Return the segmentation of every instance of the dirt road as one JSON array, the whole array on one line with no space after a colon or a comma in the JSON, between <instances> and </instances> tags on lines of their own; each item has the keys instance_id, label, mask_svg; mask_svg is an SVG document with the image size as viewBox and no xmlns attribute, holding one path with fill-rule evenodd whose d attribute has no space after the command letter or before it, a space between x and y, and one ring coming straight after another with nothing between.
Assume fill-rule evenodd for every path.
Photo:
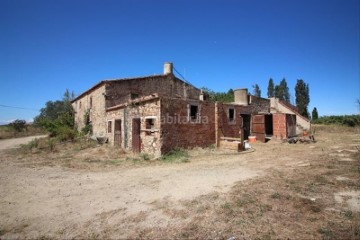
<instances>
[{"instance_id":1,"label":"dirt road","mask_svg":"<svg viewBox=\"0 0 360 240\"><path fill-rule=\"evenodd\" d=\"M212 219L209 212L219 197L227 195L235 185L246 180L264 179L266 186L264 191L275 187L265 180L270 177L269 171L279 171L290 172L309 167L311 162L316 162L318 158L324 154L324 149L336 148L334 154L345 161L347 156L344 152L338 153L343 147L336 142L329 145L328 139L324 138L318 145L286 145L274 142L254 144L258 151L246 154L227 154L222 152L206 151L193 155L188 163L177 163L146 165L136 165L132 167L114 167L105 171L94 171L68 168L51 163L56 160L50 152L47 165L25 165L29 158L7 154L2 149L0 160L0 234L1 238L125 238L142 235L140 229L148 229L150 236L156 229L173 229L177 226L186 226L190 220L195 222L198 214L205 213L204 219ZM194 212L186 206L193 202L199 205ZM220 209L228 209L227 205L222 204ZM162 236L160 230L154 236ZM272 199L278 199L276 194ZM203 201L204 205L199 204Z\"/></svg>"},{"instance_id":2,"label":"dirt road","mask_svg":"<svg viewBox=\"0 0 360 240\"><path fill-rule=\"evenodd\" d=\"M25 144L30 142L31 141L36 138L42 138L48 136L46 135L40 135L38 136L33 136L18 138L14 138L10 139L0 140L0 150L8 149L12 148L16 148L20 146L21 144Z\"/></svg>"}]
</instances>

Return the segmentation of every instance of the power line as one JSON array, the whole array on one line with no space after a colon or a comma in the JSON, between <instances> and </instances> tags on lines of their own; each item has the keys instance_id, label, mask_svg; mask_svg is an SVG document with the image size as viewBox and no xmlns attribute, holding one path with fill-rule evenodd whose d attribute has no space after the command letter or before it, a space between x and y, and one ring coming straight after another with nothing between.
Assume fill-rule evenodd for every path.
<instances>
[{"instance_id":1,"label":"power line","mask_svg":"<svg viewBox=\"0 0 360 240\"><path fill-rule=\"evenodd\" d=\"M194 85L190 83L190 82L186 80L184 76L182 76L182 75L173 65L173 68L177 74L181 75L180 76L185 82L194 87Z\"/></svg>"},{"instance_id":2,"label":"power line","mask_svg":"<svg viewBox=\"0 0 360 240\"><path fill-rule=\"evenodd\" d=\"M22 107L11 106L5 105L0 104L0 107L10 108L17 109L29 110L34 111L39 111L39 109L30 108Z\"/></svg>"}]
</instances>

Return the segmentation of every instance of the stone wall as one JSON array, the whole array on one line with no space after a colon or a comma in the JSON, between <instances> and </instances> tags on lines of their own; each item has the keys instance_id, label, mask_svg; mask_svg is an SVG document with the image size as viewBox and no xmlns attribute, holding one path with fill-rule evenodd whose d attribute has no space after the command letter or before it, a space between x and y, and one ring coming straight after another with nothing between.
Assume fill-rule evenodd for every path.
<instances>
[{"instance_id":1,"label":"stone wall","mask_svg":"<svg viewBox=\"0 0 360 240\"><path fill-rule=\"evenodd\" d=\"M159 99L154 99L146 101L130 104L127 105L115 110L109 111L106 114L106 120L107 122L111 121L112 126L111 133L107 133L110 145L114 145L115 120L121 120L121 147L128 150L132 150L132 120L135 118L140 118L141 124L140 136L141 142L141 152L147 153L156 157L161 156L160 127L160 103ZM146 130L146 125L147 119L153 119L153 123L154 125L152 131Z\"/></svg>"},{"instance_id":2,"label":"stone wall","mask_svg":"<svg viewBox=\"0 0 360 240\"><path fill-rule=\"evenodd\" d=\"M85 120L84 118L87 111L89 111L89 115L93 130L93 134L96 136L105 136L106 132L105 111L105 99L103 94L105 93L105 85L100 85L92 91L84 95L72 103L75 115L74 114L76 128L79 132L85 125Z\"/></svg>"},{"instance_id":3,"label":"stone wall","mask_svg":"<svg viewBox=\"0 0 360 240\"><path fill-rule=\"evenodd\" d=\"M200 90L178 79L174 75L170 74L168 75L160 75L148 77L121 80L107 81L106 86L106 106L109 107L115 106L126 102L131 99L131 94L133 94L133 97L139 96L140 97L146 96L157 93L161 97L177 98L190 99L194 99L198 100L200 95Z\"/></svg>"}]
</instances>

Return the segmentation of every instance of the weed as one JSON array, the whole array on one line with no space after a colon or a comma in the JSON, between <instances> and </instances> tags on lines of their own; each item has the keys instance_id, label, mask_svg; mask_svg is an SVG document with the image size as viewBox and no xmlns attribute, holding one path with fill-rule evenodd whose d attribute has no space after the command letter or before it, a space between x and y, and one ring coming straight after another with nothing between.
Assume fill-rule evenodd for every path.
<instances>
[{"instance_id":1,"label":"weed","mask_svg":"<svg viewBox=\"0 0 360 240\"><path fill-rule=\"evenodd\" d=\"M271 197L271 198L275 199L279 199L281 197L280 193L276 192L272 194Z\"/></svg>"},{"instance_id":2,"label":"weed","mask_svg":"<svg viewBox=\"0 0 360 240\"><path fill-rule=\"evenodd\" d=\"M230 203L226 203L221 206L223 209L231 209L231 204Z\"/></svg>"},{"instance_id":3,"label":"weed","mask_svg":"<svg viewBox=\"0 0 360 240\"><path fill-rule=\"evenodd\" d=\"M55 149L55 140L53 139L48 139L48 146L50 151L53 152Z\"/></svg>"},{"instance_id":4,"label":"weed","mask_svg":"<svg viewBox=\"0 0 360 240\"><path fill-rule=\"evenodd\" d=\"M149 161L151 158L149 154L145 153L141 153L140 156L140 158L146 161Z\"/></svg>"},{"instance_id":5,"label":"weed","mask_svg":"<svg viewBox=\"0 0 360 240\"><path fill-rule=\"evenodd\" d=\"M351 210L347 210L347 212L346 210L344 214L345 216L346 217L349 219L352 219L353 217L353 212Z\"/></svg>"},{"instance_id":6,"label":"weed","mask_svg":"<svg viewBox=\"0 0 360 240\"><path fill-rule=\"evenodd\" d=\"M169 152L160 158L162 161L169 162L189 162L189 155L187 151L181 148L175 148L175 149Z\"/></svg>"},{"instance_id":7,"label":"weed","mask_svg":"<svg viewBox=\"0 0 360 240\"><path fill-rule=\"evenodd\" d=\"M318 232L323 235L323 238L326 239L332 239L333 234L331 230L325 227L322 227L318 229Z\"/></svg>"},{"instance_id":8,"label":"weed","mask_svg":"<svg viewBox=\"0 0 360 240\"><path fill-rule=\"evenodd\" d=\"M327 180L324 176L320 175L316 175L315 178L315 182L319 183L319 184L323 185L329 182Z\"/></svg>"},{"instance_id":9,"label":"weed","mask_svg":"<svg viewBox=\"0 0 360 240\"><path fill-rule=\"evenodd\" d=\"M28 146L30 149L37 148L38 148L39 144L39 139L36 138L32 140L28 145Z\"/></svg>"}]
</instances>

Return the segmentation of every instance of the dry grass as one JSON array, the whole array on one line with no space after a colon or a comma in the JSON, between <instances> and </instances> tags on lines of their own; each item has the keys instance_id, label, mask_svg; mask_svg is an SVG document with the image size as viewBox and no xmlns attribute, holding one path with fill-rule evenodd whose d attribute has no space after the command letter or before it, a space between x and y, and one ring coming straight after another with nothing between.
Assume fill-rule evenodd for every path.
<instances>
[{"instance_id":1,"label":"dry grass","mask_svg":"<svg viewBox=\"0 0 360 240\"><path fill-rule=\"evenodd\" d=\"M30 125L27 126L26 130L19 132L16 131L11 127L7 125L4 125L0 126L0 139L5 139L22 137L38 135L41 135L46 133L43 129Z\"/></svg>"},{"instance_id":2,"label":"dry grass","mask_svg":"<svg viewBox=\"0 0 360 240\"><path fill-rule=\"evenodd\" d=\"M156 239L183 238L202 239L228 239L232 237L239 239L360 239L360 212L347 203L350 197L345 197L343 202L337 202L334 197L335 193L360 191L360 128L354 128L323 126L316 126L316 144L298 144L294 145L270 142L266 144L256 144L256 152L248 156L244 162L247 166L259 168L281 158L288 158L287 164L264 168L265 174L259 177L237 183L226 193L213 192L193 199L177 201L165 198L150 203L151 211L142 211L123 218L123 208L99 214L85 225L73 227L77 232L76 237L98 239L109 238ZM54 151L44 150L26 151L16 154L18 163L28 166L60 166L80 170L103 171L116 168L131 168L139 166L159 164L170 164L160 161L146 160L144 156L128 154L119 149L106 146L100 146L87 141L57 146ZM214 162L227 161L227 155L212 149L195 149L185 156L192 163L199 161L207 161L210 168ZM66 237L65 233L59 232L57 237L62 238ZM360 206L359 195L356 199Z\"/></svg>"}]
</instances>

